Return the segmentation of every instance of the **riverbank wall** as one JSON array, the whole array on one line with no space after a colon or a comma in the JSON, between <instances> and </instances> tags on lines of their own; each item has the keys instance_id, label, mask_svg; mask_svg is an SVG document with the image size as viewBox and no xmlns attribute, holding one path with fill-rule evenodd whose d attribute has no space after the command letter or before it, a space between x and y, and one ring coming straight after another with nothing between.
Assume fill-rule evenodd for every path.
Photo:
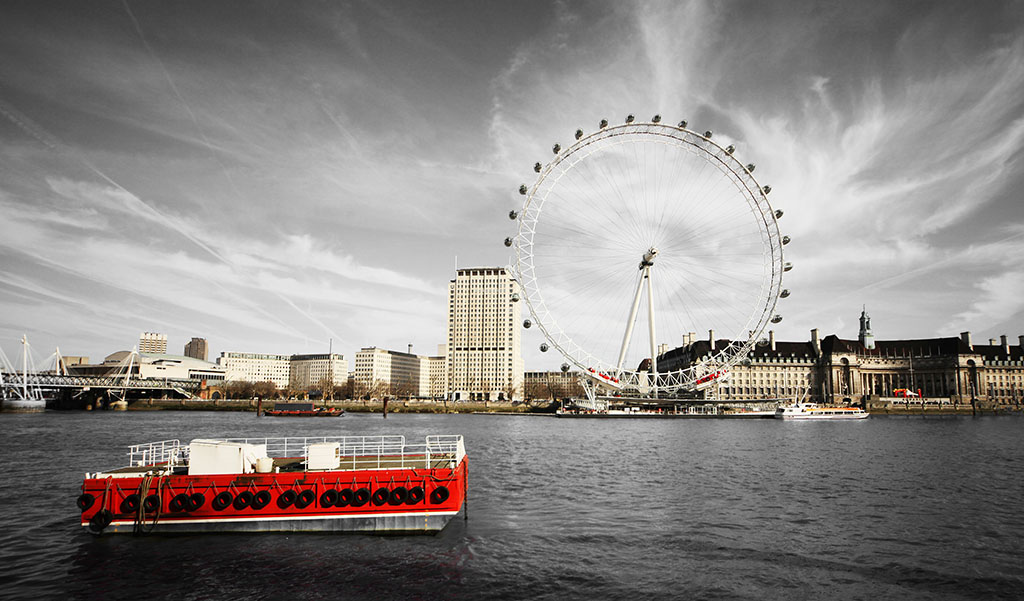
<instances>
[{"instance_id":1,"label":"riverbank wall","mask_svg":"<svg viewBox=\"0 0 1024 601\"><path fill-rule=\"evenodd\" d=\"M451 413L553 413L555 408L551 403L516 403L496 401L480 402L471 402L399 401L387 401L387 413L430 413L434 414ZM143 399L129 403L128 410L133 411L177 410L220 411L255 411L259 408L272 409L275 401L241 400L228 399L212 400L190 399ZM384 413L384 402L377 400L373 401L346 400L326 402L326 406L341 409L349 413Z\"/></svg>"}]
</instances>

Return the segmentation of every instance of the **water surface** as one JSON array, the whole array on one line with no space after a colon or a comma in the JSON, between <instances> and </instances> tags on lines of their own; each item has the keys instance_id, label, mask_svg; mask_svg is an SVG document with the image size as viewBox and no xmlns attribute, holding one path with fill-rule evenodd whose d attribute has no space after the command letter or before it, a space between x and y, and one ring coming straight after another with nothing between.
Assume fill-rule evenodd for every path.
<instances>
[{"instance_id":1,"label":"water surface","mask_svg":"<svg viewBox=\"0 0 1024 601\"><path fill-rule=\"evenodd\" d=\"M1024 443L1024 421L1014 417L874 418L852 422L801 423L770 420L592 420L527 416L352 414L336 419L256 418L252 413L166 412L0 414L0 506L7 525L0 534L0 597L15 599L57 598L238 599L601 599L666 598L707 599L967 599L1024 598ZM417 440L428 434L464 434L470 459L468 521L461 515L437 536L377 536L326 534L239 534L166 537L90 536L78 524L75 502L84 472L124 465L127 445L171 438L386 434Z\"/></svg>"}]
</instances>

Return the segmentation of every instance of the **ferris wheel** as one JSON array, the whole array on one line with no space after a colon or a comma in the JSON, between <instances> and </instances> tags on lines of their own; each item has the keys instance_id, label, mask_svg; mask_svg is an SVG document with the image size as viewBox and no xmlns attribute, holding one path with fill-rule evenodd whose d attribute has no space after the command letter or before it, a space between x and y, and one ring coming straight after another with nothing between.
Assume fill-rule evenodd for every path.
<instances>
[{"instance_id":1,"label":"ferris wheel","mask_svg":"<svg viewBox=\"0 0 1024 601\"><path fill-rule=\"evenodd\" d=\"M558 350L566 360L597 383L614 390L645 394L702 388L728 377L729 368L745 358L769 324L783 320L775 311L779 299L790 295L782 286L782 273L792 268L783 259L783 247L790 239L779 234L778 220L783 214L768 203L769 186L760 186L752 175L756 167L737 160L734 145L720 146L709 130L702 134L688 128L686 120L671 126L656 115L648 122L637 122L631 114L622 125L610 125L603 119L594 133L575 132L575 142L564 148L555 143L551 162L535 164L536 182L518 188L525 199L521 210L508 213L519 229L504 242L516 253L513 269L530 313L522 326L539 328L546 339L539 350ZM709 339L707 359L691 365L666 352L696 338Z\"/></svg>"}]
</instances>

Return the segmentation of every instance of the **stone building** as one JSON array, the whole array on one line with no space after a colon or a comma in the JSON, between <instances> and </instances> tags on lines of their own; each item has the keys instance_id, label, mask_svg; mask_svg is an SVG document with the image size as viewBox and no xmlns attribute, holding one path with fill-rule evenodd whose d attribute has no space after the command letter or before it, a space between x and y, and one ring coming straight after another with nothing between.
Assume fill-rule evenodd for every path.
<instances>
[{"instance_id":1,"label":"stone building","mask_svg":"<svg viewBox=\"0 0 1024 601\"><path fill-rule=\"evenodd\" d=\"M731 369L729 377L700 392L704 398L745 401L806 398L812 401L838 404L911 405L981 404L985 406L1020 405L1024 399L1024 336L1018 337L1018 345L1011 346L1006 335L985 345L973 344L969 331L957 337L897 340L874 340L866 310L860 316L860 331L856 340L843 339L833 334L819 340L818 329L811 330L808 342L778 342L770 331L766 343L755 346L745 359ZM702 363L731 341L715 338L712 331L706 340L696 340L689 334L684 346L665 352L658 360L659 370L675 370Z\"/></svg>"},{"instance_id":2,"label":"stone building","mask_svg":"<svg viewBox=\"0 0 1024 601\"><path fill-rule=\"evenodd\" d=\"M812 330L810 340L806 342L785 342L776 340L774 332L770 331L766 343L754 347L745 359L731 369L727 379L701 391L701 397L727 401L757 401L801 398L813 394L820 381L819 359L820 349L817 330ZM692 333L686 337L687 344L667 352L659 357L658 366L661 371L681 369L705 362L718 351L729 345L731 341L726 339L715 339L712 331L707 339L696 340Z\"/></svg>"}]
</instances>

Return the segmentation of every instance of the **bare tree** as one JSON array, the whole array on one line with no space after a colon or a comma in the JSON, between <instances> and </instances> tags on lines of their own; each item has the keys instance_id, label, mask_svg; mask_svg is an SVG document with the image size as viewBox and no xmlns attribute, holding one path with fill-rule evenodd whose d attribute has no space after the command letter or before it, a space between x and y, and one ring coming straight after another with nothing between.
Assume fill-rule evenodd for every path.
<instances>
[{"instance_id":1,"label":"bare tree","mask_svg":"<svg viewBox=\"0 0 1024 601\"><path fill-rule=\"evenodd\" d=\"M262 398L274 398L278 396L278 387L273 381L261 381L252 385L252 394L257 397Z\"/></svg>"},{"instance_id":2,"label":"bare tree","mask_svg":"<svg viewBox=\"0 0 1024 601\"><path fill-rule=\"evenodd\" d=\"M543 398L548 398L548 394L549 390L548 386L543 383L534 381L531 381L524 384L524 400L528 401Z\"/></svg>"},{"instance_id":3,"label":"bare tree","mask_svg":"<svg viewBox=\"0 0 1024 601\"><path fill-rule=\"evenodd\" d=\"M393 386L393 391L396 397L410 399L412 395L416 390L411 381L404 380Z\"/></svg>"},{"instance_id":4,"label":"bare tree","mask_svg":"<svg viewBox=\"0 0 1024 601\"><path fill-rule=\"evenodd\" d=\"M517 397L521 388L519 384L513 381L510 381L503 386L500 391L504 396L505 400L511 401Z\"/></svg>"}]
</instances>

